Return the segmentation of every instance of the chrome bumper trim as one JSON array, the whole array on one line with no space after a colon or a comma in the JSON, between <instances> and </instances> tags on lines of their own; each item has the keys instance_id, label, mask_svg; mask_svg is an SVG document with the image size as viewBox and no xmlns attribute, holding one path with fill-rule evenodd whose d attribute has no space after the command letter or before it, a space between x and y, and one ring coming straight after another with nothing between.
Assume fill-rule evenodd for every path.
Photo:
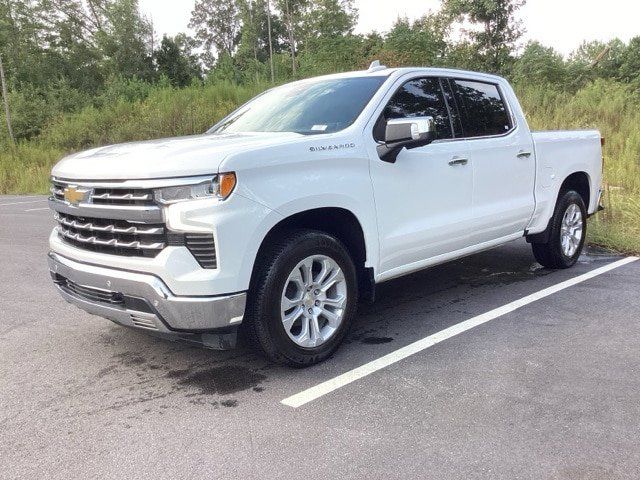
<instances>
[{"instance_id":1,"label":"chrome bumper trim","mask_svg":"<svg viewBox=\"0 0 640 480\"><path fill-rule=\"evenodd\" d=\"M152 312L134 310L123 305L114 305L84 297L58 284L55 285L65 300L92 314L104 317L124 326L154 330L164 333L197 333L234 328L242 322L246 301L246 293L241 293L221 296L197 297L175 296L161 280L153 275L130 272L76 262L51 251L48 256L49 268L52 274L62 277L84 288L116 293L128 298L143 300Z\"/></svg>"}]
</instances>

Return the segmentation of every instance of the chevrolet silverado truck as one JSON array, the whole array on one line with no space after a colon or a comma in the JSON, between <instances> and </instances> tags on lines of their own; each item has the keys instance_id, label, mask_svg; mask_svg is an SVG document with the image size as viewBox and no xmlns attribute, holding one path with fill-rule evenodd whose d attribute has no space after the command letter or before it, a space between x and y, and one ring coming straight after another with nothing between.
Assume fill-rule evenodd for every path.
<instances>
[{"instance_id":1,"label":"chevrolet silverado truck","mask_svg":"<svg viewBox=\"0 0 640 480\"><path fill-rule=\"evenodd\" d=\"M531 132L513 89L504 78L488 74L440 68L387 68L375 62L368 70L302 80L268 90L224 118L204 134L102 147L68 156L53 167L50 206L58 222L50 237L49 269L61 296L84 310L122 325L216 348L233 348L238 329L271 360L295 366L310 365L328 358L343 341L354 318L358 301L373 301L375 284L526 237L539 264L554 269L574 266L585 243L587 218L599 210L602 174L601 136L598 131Z\"/></svg>"}]
</instances>

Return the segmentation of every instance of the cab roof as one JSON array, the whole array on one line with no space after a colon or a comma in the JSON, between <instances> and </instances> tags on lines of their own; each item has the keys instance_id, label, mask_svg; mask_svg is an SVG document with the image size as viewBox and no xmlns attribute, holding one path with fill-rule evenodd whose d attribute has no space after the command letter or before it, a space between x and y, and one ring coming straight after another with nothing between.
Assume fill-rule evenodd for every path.
<instances>
[{"instance_id":1,"label":"cab roof","mask_svg":"<svg viewBox=\"0 0 640 480\"><path fill-rule=\"evenodd\" d=\"M316 78L331 79L361 77L367 76L378 77L383 77L400 76L411 73L421 73L428 75L454 78L462 76L466 77L469 76L494 82L502 82L507 81L502 77L496 75L483 72L472 71L452 68L428 67L386 67L381 65L367 70L345 72L321 76Z\"/></svg>"}]
</instances>

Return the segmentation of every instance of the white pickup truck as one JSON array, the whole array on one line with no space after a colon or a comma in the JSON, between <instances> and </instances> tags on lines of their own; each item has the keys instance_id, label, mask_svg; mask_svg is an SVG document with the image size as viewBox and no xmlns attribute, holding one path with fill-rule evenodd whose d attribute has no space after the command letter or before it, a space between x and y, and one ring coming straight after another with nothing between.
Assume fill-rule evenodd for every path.
<instances>
[{"instance_id":1,"label":"white pickup truck","mask_svg":"<svg viewBox=\"0 0 640 480\"><path fill-rule=\"evenodd\" d=\"M123 325L219 348L233 348L238 327L272 360L298 367L323 361L339 347L354 318L358 301L373 300L375 284L524 237L528 239L538 262L549 268L568 268L576 262L585 241L586 219L599 209L602 174L601 135L596 131L531 133L514 92L505 79L487 74L437 68L387 68L375 63L367 70L304 80L271 89L236 110L202 135L109 146L71 155L53 167L50 203L58 223L50 237L49 267L56 286L66 300L91 313Z\"/></svg>"}]
</instances>

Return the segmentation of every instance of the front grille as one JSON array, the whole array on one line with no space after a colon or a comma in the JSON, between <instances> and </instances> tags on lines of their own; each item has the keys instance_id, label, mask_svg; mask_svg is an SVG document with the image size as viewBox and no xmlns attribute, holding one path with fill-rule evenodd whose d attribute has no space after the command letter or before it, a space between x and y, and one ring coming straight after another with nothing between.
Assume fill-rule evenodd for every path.
<instances>
[{"instance_id":1,"label":"front grille","mask_svg":"<svg viewBox=\"0 0 640 480\"><path fill-rule=\"evenodd\" d=\"M53 280L64 290L74 295L89 301L117 306L123 306L125 302L123 295L119 293L80 285L62 276L56 275Z\"/></svg>"},{"instance_id":2,"label":"front grille","mask_svg":"<svg viewBox=\"0 0 640 480\"><path fill-rule=\"evenodd\" d=\"M115 220L81 217L57 212L54 217L58 222L58 232L62 239L80 248L97 252L128 256L155 257L167 244L167 238L163 224L145 224L135 223L123 220Z\"/></svg>"},{"instance_id":3,"label":"front grille","mask_svg":"<svg viewBox=\"0 0 640 480\"><path fill-rule=\"evenodd\" d=\"M79 248L96 252L121 256L156 257L166 246L182 246L188 249L203 269L217 269L217 254L213 234L171 232L163 222L163 213L161 207L155 203L152 188L127 188L115 186L111 187L109 183L73 182L53 178L52 182L50 204L54 211L58 225L56 229L59 236L64 242ZM65 190L70 201L65 200Z\"/></svg>"},{"instance_id":4,"label":"front grille","mask_svg":"<svg viewBox=\"0 0 640 480\"><path fill-rule=\"evenodd\" d=\"M151 189L138 189L111 187L110 188L100 187L90 188L90 203L97 205L134 206L155 206L153 192ZM55 179L51 188L51 193L56 200L65 201L64 196L64 191L66 187L73 186L73 183L66 183Z\"/></svg>"}]
</instances>

